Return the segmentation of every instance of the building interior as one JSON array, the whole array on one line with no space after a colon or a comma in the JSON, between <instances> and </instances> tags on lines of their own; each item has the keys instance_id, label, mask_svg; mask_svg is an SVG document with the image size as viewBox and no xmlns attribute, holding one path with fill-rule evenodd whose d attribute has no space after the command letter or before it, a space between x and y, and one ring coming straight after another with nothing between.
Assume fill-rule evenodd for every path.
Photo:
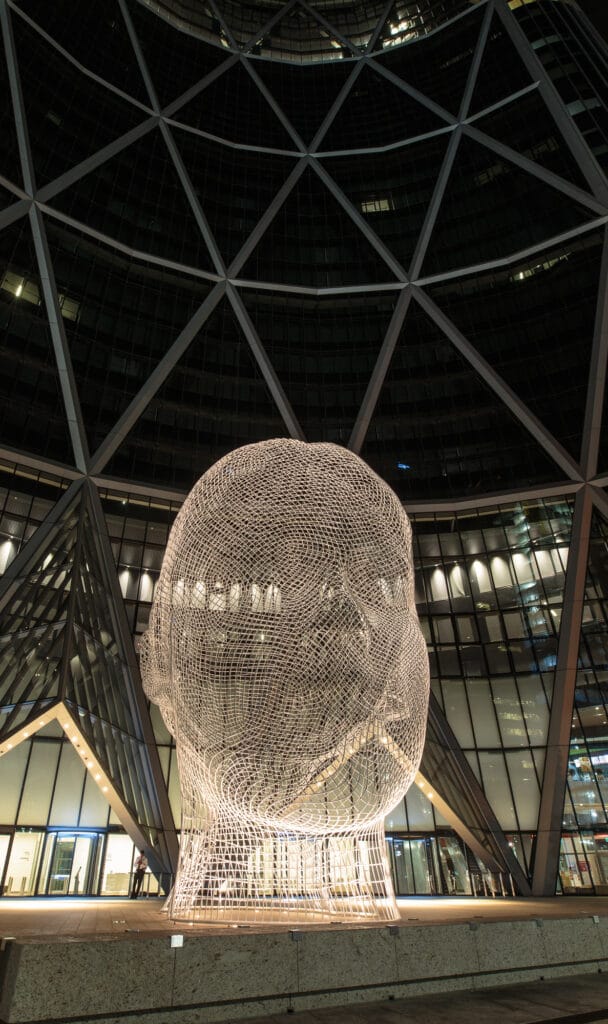
<instances>
[{"instance_id":1,"label":"building interior","mask_svg":"<svg viewBox=\"0 0 608 1024\"><path fill-rule=\"evenodd\" d=\"M178 764L173 739L142 689L138 658L171 524L195 481L222 456L241 445L277 437L333 442L357 453L394 489L413 523L417 608L429 652L432 691L425 750L416 783L385 820L387 846L398 896L605 895L608 891L608 414L605 389L608 346L608 49L574 0L88 0L75 11L71 0L0 0L3 164L0 175L0 889L1 896L127 896L137 848L151 851L146 892L167 892L176 865L180 820ZM267 580L250 580L248 598L262 630L274 598ZM221 590L210 597L220 615L227 605ZM261 855L250 870L271 874Z\"/></svg>"}]
</instances>

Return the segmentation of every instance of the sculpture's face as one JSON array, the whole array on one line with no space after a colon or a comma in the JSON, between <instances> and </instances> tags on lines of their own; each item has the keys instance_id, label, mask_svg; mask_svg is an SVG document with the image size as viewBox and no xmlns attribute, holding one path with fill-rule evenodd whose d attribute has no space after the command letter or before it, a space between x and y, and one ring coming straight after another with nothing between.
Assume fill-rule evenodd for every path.
<instances>
[{"instance_id":1,"label":"sculpture's face","mask_svg":"<svg viewBox=\"0 0 608 1024\"><path fill-rule=\"evenodd\" d=\"M285 827L335 828L377 818L390 809L410 783L420 760L428 699L426 652L414 607L409 522L393 493L354 455L332 445L308 445L292 441L273 441L238 450L211 469L192 490L174 527L157 589L144 666L145 684L151 699L158 701L177 740L182 778L210 807Z\"/></svg>"}]
</instances>

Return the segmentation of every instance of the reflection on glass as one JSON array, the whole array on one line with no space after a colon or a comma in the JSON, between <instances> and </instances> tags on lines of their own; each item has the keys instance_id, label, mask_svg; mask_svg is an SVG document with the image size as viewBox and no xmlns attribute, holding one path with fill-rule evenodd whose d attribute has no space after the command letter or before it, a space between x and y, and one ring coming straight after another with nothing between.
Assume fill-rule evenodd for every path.
<instances>
[{"instance_id":1,"label":"reflection on glass","mask_svg":"<svg viewBox=\"0 0 608 1024\"><path fill-rule=\"evenodd\" d=\"M15 832L6 873L5 896L28 896L33 894L35 890L37 871L40 859L44 834L43 832Z\"/></svg>"}]
</instances>

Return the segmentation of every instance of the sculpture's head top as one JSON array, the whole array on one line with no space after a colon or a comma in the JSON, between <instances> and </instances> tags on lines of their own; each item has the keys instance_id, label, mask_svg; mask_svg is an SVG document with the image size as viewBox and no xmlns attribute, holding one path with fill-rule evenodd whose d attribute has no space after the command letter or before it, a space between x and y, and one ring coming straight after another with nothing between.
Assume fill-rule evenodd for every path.
<instances>
[{"instance_id":1,"label":"sculpture's head top","mask_svg":"<svg viewBox=\"0 0 608 1024\"><path fill-rule=\"evenodd\" d=\"M173 526L158 585L142 660L146 693L160 706L180 751L180 772L207 803L218 810L295 828L349 827L355 821L374 820L391 808L413 779L422 751L428 696L428 664L414 604L410 522L393 492L358 456L338 446L277 439L237 449L213 466L192 489Z\"/></svg>"}]
</instances>

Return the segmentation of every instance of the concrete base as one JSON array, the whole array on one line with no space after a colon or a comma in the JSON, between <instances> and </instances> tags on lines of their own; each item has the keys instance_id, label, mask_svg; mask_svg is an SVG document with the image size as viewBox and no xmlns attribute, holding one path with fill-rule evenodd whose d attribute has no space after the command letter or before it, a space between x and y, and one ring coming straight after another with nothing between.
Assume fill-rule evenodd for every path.
<instances>
[{"instance_id":1,"label":"concrete base","mask_svg":"<svg viewBox=\"0 0 608 1024\"><path fill-rule=\"evenodd\" d=\"M0 958L0 1021L12 1024L34 1021L68 1021L78 1024L94 1017L97 1024L133 1024L143 1019L149 1024L197 1024L358 1002L405 998L409 995L480 988L587 972L608 971L608 916L371 927L257 934L237 929L231 934L184 934L182 947L171 947L171 935L60 941L6 940Z\"/></svg>"}]
</instances>

